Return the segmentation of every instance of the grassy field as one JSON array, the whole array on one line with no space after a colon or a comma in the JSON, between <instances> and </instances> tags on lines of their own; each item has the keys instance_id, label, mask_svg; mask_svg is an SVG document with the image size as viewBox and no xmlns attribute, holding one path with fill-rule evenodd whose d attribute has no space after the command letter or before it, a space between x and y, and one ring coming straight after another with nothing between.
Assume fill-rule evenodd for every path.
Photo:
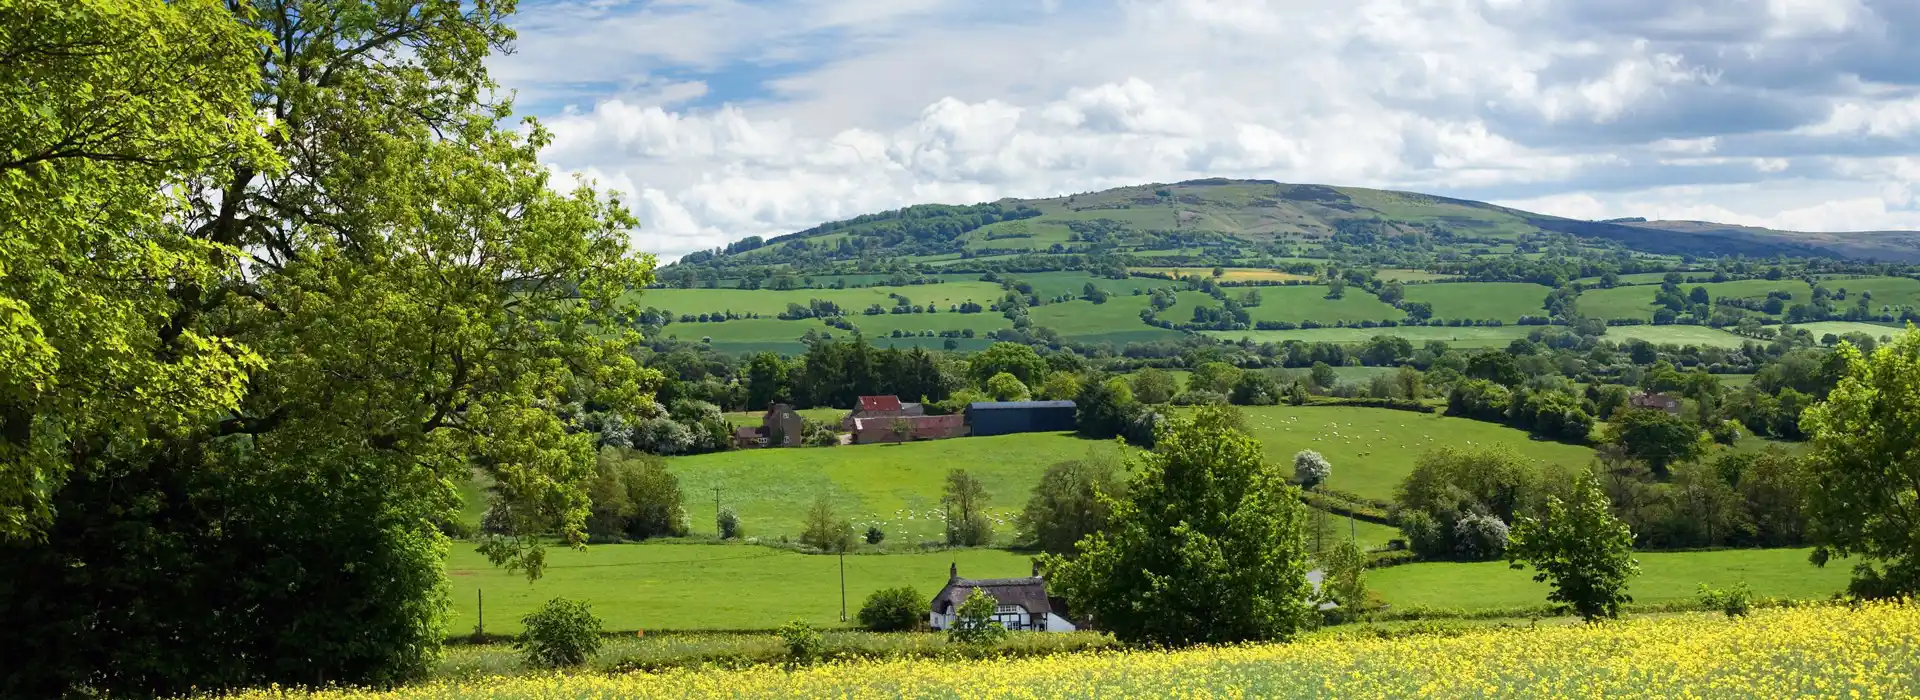
<instances>
[{"instance_id":1,"label":"grassy field","mask_svg":"<svg viewBox=\"0 0 1920 700\"><path fill-rule=\"evenodd\" d=\"M1450 319L1497 320L1512 323L1522 315L1545 316L1544 300L1552 288L1528 283L1498 282L1466 282L1413 285L1405 287L1405 300L1431 304L1435 318Z\"/></svg>"},{"instance_id":2,"label":"grassy field","mask_svg":"<svg viewBox=\"0 0 1920 700\"><path fill-rule=\"evenodd\" d=\"M1268 460L1291 467L1292 455L1307 448L1320 452L1334 466L1327 486L1372 499L1388 500L1422 451L1449 444L1464 446L1502 444L1513 446L1522 456L1539 464L1585 465L1592 459L1589 448L1532 439L1523 431L1481 421L1386 409L1332 406L1279 406L1242 408L1250 433L1263 444Z\"/></svg>"},{"instance_id":3,"label":"grassy field","mask_svg":"<svg viewBox=\"0 0 1920 700\"><path fill-rule=\"evenodd\" d=\"M1870 307L1876 311L1883 305L1904 306L1920 306L1920 280L1898 277L1868 277L1864 278L1842 278L1822 280L1822 286L1834 291L1846 289L1849 297L1835 305L1844 308L1855 304L1855 298L1862 292L1871 292Z\"/></svg>"},{"instance_id":4,"label":"grassy field","mask_svg":"<svg viewBox=\"0 0 1920 700\"><path fill-rule=\"evenodd\" d=\"M1258 268L1225 268L1222 276L1215 278L1224 281L1265 281L1312 280L1310 276L1299 275L1275 270ZM1136 272L1156 274L1170 274L1177 278L1193 274L1207 279L1212 277L1212 267L1137 267L1129 268L1129 272Z\"/></svg>"},{"instance_id":5,"label":"grassy field","mask_svg":"<svg viewBox=\"0 0 1920 700\"><path fill-rule=\"evenodd\" d=\"M1844 321L1829 321L1797 324L1793 328L1808 330L1817 341L1826 334L1841 335L1852 332L1864 333L1878 340L1893 337L1904 333L1904 327Z\"/></svg>"},{"instance_id":6,"label":"grassy field","mask_svg":"<svg viewBox=\"0 0 1920 700\"><path fill-rule=\"evenodd\" d=\"M1449 280L1458 278L1457 275L1442 274L1410 269L1383 269L1376 271L1375 276L1384 281L1417 282L1429 282Z\"/></svg>"},{"instance_id":7,"label":"grassy field","mask_svg":"<svg viewBox=\"0 0 1920 700\"><path fill-rule=\"evenodd\" d=\"M584 551L561 548L548 549L548 571L536 582L492 566L467 543L455 542L447 562L454 607L448 630L451 635L472 632L482 600L489 633L512 633L520 630L519 618L555 596L589 602L608 630L707 629L771 629L797 618L819 626L839 625L839 557L803 554L751 545L649 543L591 546ZM949 564L956 565L963 576L979 578L1025 576L1031 572L1031 557L993 548L908 554L845 556L848 605L854 610L875 589L911 585L929 599L947 581Z\"/></svg>"},{"instance_id":8,"label":"grassy field","mask_svg":"<svg viewBox=\"0 0 1920 700\"><path fill-rule=\"evenodd\" d=\"M533 675L447 680L387 690L249 691L235 700L269 699L400 700L610 698L796 698L1009 697L1032 698L1147 697L1400 698L1665 698L1910 697L1920 681L1920 605L1872 604L1853 609L1828 606L1762 610L1742 619L1702 613L1637 618L1609 625L1544 624L1536 627L1500 626L1392 638L1322 635L1291 643L1040 656L992 660L897 660L791 669L768 664L737 670L701 669L658 673Z\"/></svg>"},{"instance_id":9,"label":"grassy field","mask_svg":"<svg viewBox=\"0 0 1920 700\"><path fill-rule=\"evenodd\" d=\"M748 535L769 538L800 535L804 514L822 493L832 497L842 516L852 519L860 531L874 524L887 533L889 544L906 545L939 538L945 532L939 502L948 470L964 469L982 481L990 497L987 512L996 519L995 532L1000 539L1013 537L1013 515L1025 502L1047 465L1083 457L1092 449L1112 449L1107 442L1081 439L1067 433L1031 433L1014 435L962 438L888 445L851 445L838 447L759 449L670 458L666 464L680 479L694 532L713 533L713 487L720 486L722 503L735 509Z\"/></svg>"},{"instance_id":10,"label":"grassy field","mask_svg":"<svg viewBox=\"0 0 1920 700\"><path fill-rule=\"evenodd\" d=\"M1629 583L1629 592L1638 603L1656 603L1696 599L1696 585L1704 583L1719 587L1746 582L1757 596L1820 600L1845 589L1852 564L1839 560L1823 568L1809 564L1807 549L1775 549L1696 552L1643 552L1636 555L1643 571ZM1512 570L1504 561L1469 563L1414 563L1370 571L1367 583L1392 605L1458 609L1482 609L1545 604L1548 586L1532 580L1532 570Z\"/></svg>"},{"instance_id":11,"label":"grassy field","mask_svg":"<svg viewBox=\"0 0 1920 700\"><path fill-rule=\"evenodd\" d=\"M1506 347L1514 339L1527 337L1535 327L1510 326L1492 327L1457 327L1400 326L1389 328L1326 328L1277 331L1203 331L1208 335L1230 342L1248 338L1257 343L1295 341L1310 343L1322 342L1350 344L1362 343L1381 335L1405 337L1417 346L1429 340L1441 340L1456 348Z\"/></svg>"},{"instance_id":12,"label":"grassy field","mask_svg":"<svg viewBox=\"0 0 1920 700\"><path fill-rule=\"evenodd\" d=\"M1577 302L1579 310L1584 314L1603 319L1625 319L1636 318L1651 321L1655 309L1653 301L1659 285L1640 285L1591 290L1581 293ZM1786 305L1811 302L1811 289L1804 281L1796 279L1775 280L1744 280L1718 283L1688 284L1682 285L1683 292L1690 292L1694 286L1705 287L1712 298L1765 299L1770 291L1778 290L1790 293L1792 297Z\"/></svg>"},{"instance_id":13,"label":"grassy field","mask_svg":"<svg viewBox=\"0 0 1920 700\"><path fill-rule=\"evenodd\" d=\"M1247 310L1252 320L1285 321L1293 322L1310 321L1326 324L1344 320L1348 322L1394 320L1404 317L1403 312L1380 301L1365 290L1348 288L1341 299L1325 299L1328 287L1300 285L1259 288L1262 303Z\"/></svg>"},{"instance_id":14,"label":"grassy field","mask_svg":"<svg viewBox=\"0 0 1920 700\"><path fill-rule=\"evenodd\" d=\"M1665 325L1661 326L1620 326L1609 328L1606 337L1618 343L1626 339L1638 339L1659 345L1663 344L1708 346L1738 348L1749 339L1730 332L1703 326L1681 325Z\"/></svg>"},{"instance_id":15,"label":"grassy field","mask_svg":"<svg viewBox=\"0 0 1920 700\"><path fill-rule=\"evenodd\" d=\"M888 294L901 294L917 304L938 303L944 312L949 305L971 300L984 305L1001 297L1003 292L998 284L974 280L946 282L941 284L835 289L757 290L725 289L650 289L640 293L632 301L639 306L666 309L678 315L721 312L756 313L770 317L785 311L788 303L806 304L812 299L833 301L850 314L855 314L875 303L890 308L898 302Z\"/></svg>"}]
</instances>

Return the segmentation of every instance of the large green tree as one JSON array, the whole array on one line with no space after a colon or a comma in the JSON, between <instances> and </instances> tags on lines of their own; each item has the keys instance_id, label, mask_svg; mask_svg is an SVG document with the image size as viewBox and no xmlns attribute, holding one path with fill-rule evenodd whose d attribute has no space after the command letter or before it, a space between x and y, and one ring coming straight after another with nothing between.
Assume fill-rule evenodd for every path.
<instances>
[{"instance_id":1,"label":"large green tree","mask_svg":"<svg viewBox=\"0 0 1920 700\"><path fill-rule=\"evenodd\" d=\"M388 683L424 674L444 633L443 539L434 528L458 509L457 485L478 468L491 474L510 532L485 547L495 560L537 575L543 562L536 535L581 542L595 457L590 435L571 434L555 412L583 386L597 406L638 407L655 377L630 360L624 292L651 279L651 259L628 251L633 220L618 203L582 186L560 193L534 156L549 138L537 124L505 130L482 59L509 44L508 2L314 0L213 4L124 1L7 4L3 119L57 119L47 144L7 145L6 192L27 227L0 226L4 321L5 390L9 532L27 532L1 545L0 614L11 625L0 652L9 662L0 695L55 696L86 689L118 695L169 694L256 683ZM145 90L162 99L93 120L85 102L135 98ZM62 166L108 179L132 171L116 190L66 178ZM22 100L25 93L81 105L49 111ZM140 162L151 139L156 152L185 154L156 167ZM69 142L126 148L127 154L63 147ZM70 248L33 234L44 230L81 242ZM88 304L88 294L131 296Z\"/></svg>"},{"instance_id":2,"label":"large green tree","mask_svg":"<svg viewBox=\"0 0 1920 700\"><path fill-rule=\"evenodd\" d=\"M1226 410L1209 406L1191 418L1176 419L1151 451L1134 460L1126 497L1113 502L1109 527L1082 540L1073 559L1046 554L1044 566L1068 599L1070 608L1090 615L1096 624L1129 643L1192 644L1288 638L1306 624L1312 591L1307 579L1303 505L1283 474L1266 462L1259 443L1234 427L1234 417Z\"/></svg>"},{"instance_id":3,"label":"large green tree","mask_svg":"<svg viewBox=\"0 0 1920 700\"><path fill-rule=\"evenodd\" d=\"M1805 494L1808 532L1817 544L1813 561L1824 566L1832 556L1859 557L1851 590L1861 596L1884 597L1920 594L1920 336L1910 324L1908 331L1867 358L1849 344L1839 350L1844 369L1839 382L1825 401L1807 410L1801 420L1812 438L1813 448L1806 463L1811 483Z\"/></svg>"},{"instance_id":4,"label":"large green tree","mask_svg":"<svg viewBox=\"0 0 1920 700\"><path fill-rule=\"evenodd\" d=\"M1578 475L1566 501L1557 496L1548 496L1539 517L1524 516L1512 528L1505 555L1514 569L1530 564L1535 570L1534 580L1553 586L1547 600L1567 606L1586 620L1617 617L1621 606L1633 600L1626 592L1629 579L1638 573L1638 562L1632 558L1633 535L1628 526L1611 514L1609 501L1591 471Z\"/></svg>"},{"instance_id":5,"label":"large green tree","mask_svg":"<svg viewBox=\"0 0 1920 700\"><path fill-rule=\"evenodd\" d=\"M1697 458L1709 449L1711 442L1697 425L1664 411L1652 409L1631 409L1615 412L1604 431L1604 442L1616 445L1628 456L1646 463L1656 475L1664 477L1673 463L1687 461Z\"/></svg>"}]
</instances>

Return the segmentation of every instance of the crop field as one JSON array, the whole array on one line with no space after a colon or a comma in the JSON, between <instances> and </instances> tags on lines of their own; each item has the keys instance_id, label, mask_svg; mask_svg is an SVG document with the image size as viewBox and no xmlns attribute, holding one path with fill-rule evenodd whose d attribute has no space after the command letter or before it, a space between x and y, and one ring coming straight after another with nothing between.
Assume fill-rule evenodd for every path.
<instances>
[{"instance_id":1,"label":"crop field","mask_svg":"<svg viewBox=\"0 0 1920 700\"><path fill-rule=\"evenodd\" d=\"M1545 316L1544 301L1551 288L1536 284L1508 282L1466 282L1411 285L1405 288L1405 300L1430 303L1435 317L1446 319L1496 320L1512 323L1524 315Z\"/></svg>"},{"instance_id":2,"label":"crop field","mask_svg":"<svg viewBox=\"0 0 1920 700\"><path fill-rule=\"evenodd\" d=\"M1294 453L1311 448L1326 457L1333 467L1327 486L1371 499L1388 500L1421 453L1444 445L1477 446L1504 444L1513 447L1521 456L1540 465L1557 463L1571 467L1583 466L1591 460L1590 448L1532 439L1523 431L1481 421L1389 409L1336 406L1278 406L1242 408L1250 433L1263 444L1268 460L1290 468Z\"/></svg>"},{"instance_id":3,"label":"crop field","mask_svg":"<svg viewBox=\"0 0 1920 700\"><path fill-rule=\"evenodd\" d=\"M1737 549L1693 552L1642 552L1635 555L1641 566L1641 574L1630 581L1628 592L1638 604L1695 600L1699 583L1722 587L1744 582L1759 596L1809 600L1826 598L1846 588L1852 563L1838 559L1823 568L1808 563L1809 549ZM1539 605L1545 601L1549 586L1532 580L1533 570L1513 570L1503 561L1467 563L1427 562L1400 565L1368 572L1368 584L1392 606L1471 610Z\"/></svg>"},{"instance_id":4,"label":"crop field","mask_svg":"<svg viewBox=\"0 0 1920 700\"><path fill-rule=\"evenodd\" d=\"M1258 268L1225 268L1222 276L1216 279L1227 281L1265 281L1312 280L1310 276L1299 275L1275 270ZM1169 274L1175 277L1183 277L1189 275L1195 275L1205 278L1212 278L1212 267L1137 267L1129 268L1130 272Z\"/></svg>"},{"instance_id":5,"label":"crop field","mask_svg":"<svg viewBox=\"0 0 1920 700\"><path fill-rule=\"evenodd\" d=\"M1380 301L1373 295L1362 289L1348 287L1341 299L1325 299L1328 287L1315 285L1259 287L1262 304L1246 309L1253 320L1284 321L1294 322L1311 321L1329 325L1342 320L1356 323L1363 320L1396 320L1405 316L1404 312Z\"/></svg>"},{"instance_id":6,"label":"crop field","mask_svg":"<svg viewBox=\"0 0 1920 700\"><path fill-rule=\"evenodd\" d=\"M772 629L796 618L821 626L839 625L839 558L750 545L656 543L591 545L585 551L550 547L544 577L530 584L525 576L493 566L468 543L454 542L446 565L453 588L449 634L471 633L482 605L489 633L518 633L520 617L557 595L589 602L607 630L719 629ZM846 556L848 606L855 608L875 589L910 585L930 599L947 580L949 563L957 566L963 576L982 578L1025 576L1031 572L1031 556L995 549L968 549L926 553Z\"/></svg>"},{"instance_id":7,"label":"crop field","mask_svg":"<svg viewBox=\"0 0 1920 700\"><path fill-rule=\"evenodd\" d=\"M704 698L1098 697L1609 698L1662 698L1909 697L1920 681L1920 605L1871 604L1853 608L1818 606L1762 610L1742 619L1702 613L1632 619L1608 625L1544 625L1536 628L1492 627L1455 634L1421 634L1390 639L1316 636L1298 642L1160 651L1099 652L985 661L906 660L824 665L791 670L773 665L734 670L678 670L655 674L538 675L441 681L384 691L343 689L313 692L270 689L242 693L242 699L422 700L641 697Z\"/></svg>"},{"instance_id":8,"label":"crop field","mask_svg":"<svg viewBox=\"0 0 1920 700\"><path fill-rule=\"evenodd\" d=\"M870 524L882 528L891 544L904 545L941 538L945 528L939 500L949 469L964 469L982 481L989 496L987 511L1000 541L1013 537L1013 515L1023 506L1042 473L1052 463L1085 457L1089 450L1114 450L1107 442L1081 439L1067 433L1028 433L1012 435L958 438L898 444L756 449L669 458L666 465L679 477L695 533L713 533L714 487L719 487L721 504L734 508L748 536L775 539L800 535L806 512L822 493L832 498L841 515L850 518L861 532Z\"/></svg>"}]
</instances>

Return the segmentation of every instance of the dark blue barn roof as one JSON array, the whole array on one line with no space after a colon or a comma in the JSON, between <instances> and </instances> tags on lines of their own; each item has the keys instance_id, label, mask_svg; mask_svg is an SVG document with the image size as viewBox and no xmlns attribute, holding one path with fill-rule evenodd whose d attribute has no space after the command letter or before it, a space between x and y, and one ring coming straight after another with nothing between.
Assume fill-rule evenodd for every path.
<instances>
[{"instance_id":1,"label":"dark blue barn roof","mask_svg":"<svg viewBox=\"0 0 1920 700\"><path fill-rule=\"evenodd\" d=\"M973 402L968 405L968 410L1022 409L1037 408L1073 408L1077 406L1072 400L1053 400L1051 401L1023 401L1001 402Z\"/></svg>"}]
</instances>

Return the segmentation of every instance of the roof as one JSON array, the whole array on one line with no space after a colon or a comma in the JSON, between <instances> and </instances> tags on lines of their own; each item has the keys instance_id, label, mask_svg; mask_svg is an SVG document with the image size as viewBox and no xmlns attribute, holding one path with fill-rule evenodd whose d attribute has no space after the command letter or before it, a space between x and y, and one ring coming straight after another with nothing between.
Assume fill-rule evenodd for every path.
<instances>
[{"instance_id":1,"label":"roof","mask_svg":"<svg viewBox=\"0 0 1920 700\"><path fill-rule=\"evenodd\" d=\"M914 431L942 428L953 428L964 425L965 416L960 414L933 416L892 416L858 417L852 419L853 430L866 430L872 428L890 429L895 421L906 421Z\"/></svg>"},{"instance_id":2,"label":"roof","mask_svg":"<svg viewBox=\"0 0 1920 700\"><path fill-rule=\"evenodd\" d=\"M862 411L902 411L902 403L897 396L888 395L886 396L862 396L858 398L858 409Z\"/></svg>"},{"instance_id":3,"label":"roof","mask_svg":"<svg viewBox=\"0 0 1920 700\"><path fill-rule=\"evenodd\" d=\"M1076 404L1070 400L1054 400L1052 401L1025 401L1003 402L973 402L968 405L968 411L988 410L1047 408L1075 408Z\"/></svg>"},{"instance_id":4,"label":"roof","mask_svg":"<svg viewBox=\"0 0 1920 700\"><path fill-rule=\"evenodd\" d=\"M932 611L944 613L957 608L975 588L984 590L1002 605L1019 605L1030 614L1043 615L1052 612L1060 615L1065 610L1056 610L1047 594L1044 580L1038 577L991 579L967 579L954 577L934 598L931 604Z\"/></svg>"},{"instance_id":5,"label":"roof","mask_svg":"<svg viewBox=\"0 0 1920 700\"><path fill-rule=\"evenodd\" d=\"M749 426L743 426L736 429L734 433L735 437L746 438L758 438L763 427Z\"/></svg>"}]
</instances>

